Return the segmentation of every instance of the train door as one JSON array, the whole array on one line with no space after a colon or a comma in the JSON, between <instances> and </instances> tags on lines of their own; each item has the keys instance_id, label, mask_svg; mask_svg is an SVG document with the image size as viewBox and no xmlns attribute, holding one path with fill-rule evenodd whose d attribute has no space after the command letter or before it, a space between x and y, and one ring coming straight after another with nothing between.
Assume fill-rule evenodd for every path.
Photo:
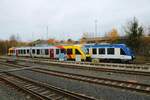
<instances>
[{"instance_id":1,"label":"train door","mask_svg":"<svg viewBox=\"0 0 150 100\"><path fill-rule=\"evenodd\" d=\"M49 55L50 53L50 58L52 58L53 60L54 56L54 49L50 49L49 52L50 52Z\"/></svg>"}]
</instances>

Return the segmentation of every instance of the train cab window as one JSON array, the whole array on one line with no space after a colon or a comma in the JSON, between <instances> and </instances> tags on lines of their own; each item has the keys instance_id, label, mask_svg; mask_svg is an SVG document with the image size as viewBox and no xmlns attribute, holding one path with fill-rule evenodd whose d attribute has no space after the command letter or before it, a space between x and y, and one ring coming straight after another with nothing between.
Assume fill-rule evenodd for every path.
<instances>
[{"instance_id":1,"label":"train cab window","mask_svg":"<svg viewBox=\"0 0 150 100\"><path fill-rule=\"evenodd\" d=\"M75 54L81 55L82 54L78 51L80 50L75 49Z\"/></svg>"},{"instance_id":2,"label":"train cab window","mask_svg":"<svg viewBox=\"0 0 150 100\"><path fill-rule=\"evenodd\" d=\"M109 55L113 55L114 53L114 48L107 48L107 54Z\"/></svg>"},{"instance_id":3,"label":"train cab window","mask_svg":"<svg viewBox=\"0 0 150 100\"><path fill-rule=\"evenodd\" d=\"M40 55L40 49L37 49L37 55Z\"/></svg>"},{"instance_id":4,"label":"train cab window","mask_svg":"<svg viewBox=\"0 0 150 100\"><path fill-rule=\"evenodd\" d=\"M97 54L97 49L95 48L92 49L92 54Z\"/></svg>"},{"instance_id":5,"label":"train cab window","mask_svg":"<svg viewBox=\"0 0 150 100\"><path fill-rule=\"evenodd\" d=\"M72 49L67 49L67 54L73 54Z\"/></svg>"},{"instance_id":6,"label":"train cab window","mask_svg":"<svg viewBox=\"0 0 150 100\"><path fill-rule=\"evenodd\" d=\"M45 49L45 55L48 55L49 54L48 49Z\"/></svg>"},{"instance_id":7,"label":"train cab window","mask_svg":"<svg viewBox=\"0 0 150 100\"><path fill-rule=\"evenodd\" d=\"M126 55L123 49L120 49L120 55Z\"/></svg>"},{"instance_id":8,"label":"train cab window","mask_svg":"<svg viewBox=\"0 0 150 100\"><path fill-rule=\"evenodd\" d=\"M27 49L27 54L29 54L29 49Z\"/></svg>"},{"instance_id":9,"label":"train cab window","mask_svg":"<svg viewBox=\"0 0 150 100\"><path fill-rule=\"evenodd\" d=\"M32 54L35 54L35 49L32 49Z\"/></svg>"},{"instance_id":10,"label":"train cab window","mask_svg":"<svg viewBox=\"0 0 150 100\"><path fill-rule=\"evenodd\" d=\"M59 54L59 49L56 49L56 54Z\"/></svg>"},{"instance_id":11,"label":"train cab window","mask_svg":"<svg viewBox=\"0 0 150 100\"><path fill-rule=\"evenodd\" d=\"M105 54L105 48L99 48L99 54Z\"/></svg>"}]
</instances>

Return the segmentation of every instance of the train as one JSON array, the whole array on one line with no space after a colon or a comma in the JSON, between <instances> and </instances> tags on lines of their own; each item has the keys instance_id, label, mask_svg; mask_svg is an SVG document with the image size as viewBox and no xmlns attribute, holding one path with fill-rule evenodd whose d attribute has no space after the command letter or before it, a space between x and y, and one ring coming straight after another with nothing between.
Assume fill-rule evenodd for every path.
<instances>
[{"instance_id":1,"label":"train","mask_svg":"<svg viewBox=\"0 0 150 100\"><path fill-rule=\"evenodd\" d=\"M91 44L67 45L53 46L29 47L15 47L9 48L8 53L9 56L27 57L47 58L54 59L59 59L61 54L63 54L65 58L66 56L66 60L76 60L77 55L81 55L80 56L81 61L91 61L95 59L100 60L98 61L117 62L129 62L134 60L135 58L135 56L132 50L124 44L98 44L94 43L96 44Z\"/></svg>"},{"instance_id":2,"label":"train","mask_svg":"<svg viewBox=\"0 0 150 100\"><path fill-rule=\"evenodd\" d=\"M75 60L77 55L81 55L80 56L81 61L88 61L92 58L91 57L87 52L84 47L85 46L79 45L61 45L59 46L49 46L33 47L15 47L9 48L8 53L9 56L25 57L43 58L57 59L58 60L60 56L61 55L63 54L64 56L64 58L65 56L67 60Z\"/></svg>"},{"instance_id":3,"label":"train","mask_svg":"<svg viewBox=\"0 0 150 100\"><path fill-rule=\"evenodd\" d=\"M124 44L115 44L104 43L100 44L85 44L85 48L86 48L88 52L91 56L92 59L98 59L100 61L105 61L110 62L108 61L115 62L129 62L134 60L135 58L135 56L132 50Z\"/></svg>"}]
</instances>

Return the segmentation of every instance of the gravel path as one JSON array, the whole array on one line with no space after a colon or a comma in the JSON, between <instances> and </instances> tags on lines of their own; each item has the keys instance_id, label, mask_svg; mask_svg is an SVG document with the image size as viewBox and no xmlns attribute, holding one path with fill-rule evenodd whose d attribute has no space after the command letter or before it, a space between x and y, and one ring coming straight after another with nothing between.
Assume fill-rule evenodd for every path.
<instances>
[{"instance_id":1,"label":"gravel path","mask_svg":"<svg viewBox=\"0 0 150 100\"><path fill-rule=\"evenodd\" d=\"M118 89L105 86L98 85L86 83L87 82L80 82L75 80L71 80L64 78L57 77L35 72L27 70L23 70L25 71L21 71L11 72L18 75L22 75L26 77L32 78L32 79L47 83L58 87L66 89L72 91L77 92L83 94L90 95L88 96L93 96L101 100L150 100L150 95L137 93L138 92L127 91L122 89Z\"/></svg>"}]
</instances>

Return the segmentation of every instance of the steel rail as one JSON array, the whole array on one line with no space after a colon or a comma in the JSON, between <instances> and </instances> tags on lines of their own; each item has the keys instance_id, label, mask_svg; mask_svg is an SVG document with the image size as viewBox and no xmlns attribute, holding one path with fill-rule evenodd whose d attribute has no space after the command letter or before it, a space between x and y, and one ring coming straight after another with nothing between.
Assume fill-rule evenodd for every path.
<instances>
[{"instance_id":1,"label":"steel rail","mask_svg":"<svg viewBox=\"0 0 150 100\"><path fill-rule=\"evenodd\" d=\"M148 93L149 95L150 91L150 85L148 84L139 83L135 82L125 81L117 80L113 79L103 78L91 76L83 75L71 73L68 73L59 71L55 71L47 69L35 68L37 69L30 69L30 70L38 72L47 74L55 76L62 77L70 79L77 80L85 82L93 83L101 85L109 86L114 87L121 88L129 90L134 90L139 92Z\"/></svg>"},{"instance_id":2,"label":"steel rail","mask_svg":"<svg viewBox=\"0 0 150 100\"><path fill-rule=\"evenodd\" d=\"M16 75L10 73L6 73L2 75L0 75L0 79L1 79L14 86L28 93L37 98L37 100L63 100L61 99L66 100L96 100L95 98L84 95L83 95L76 93L61 89L45 83L43 83L33 80L30 79L25 77Z\"/></svg>"},{"instance_id":3,"label":"steel rail","mask_svg":"<svg viewBox=\"0 0 150 100\"><path fill-rule=\"evenodd\" d=\"M111 79L106 78L102 78L90 76L83 75L77 74L69 73L58 71L57 71L46 69L41 68L37 67L38 68L30 69L26 69L29 70L34 71L42 73L49 74L54 76L63 77L65 78L77 80L85 82L93 83L107 86L122 88L124 89L137 91L140 92L148 93L149 95L150 91L150 85L148 84L139 83L135 82L124 81ZM14 66L18 67L16 66L20 67L19 66L29 67L31 66L21 65L14 65ZM14 64L10 64L12 65Z\"/></svg>"},{"instance_id":4,"label":"steel rail","mask_svg":"<svg viewBox=\"0 0 150 100\"><path fill-rule=\"evenodd\" d=\"M99 62L101 63L86 62L82 62L68 61L62 61L50 59L42 59L36 58L32 59L23 57L18 57L14 58L8 57L0 57L0 59L5 59L6 60L10 59L14 59L18 61L25 61L39 63L43 63L52 64L56 63L61 64L72 64L81 65L85 65L100 66L106 67L119 68L133 69L138 70L146 70L146 71L150 69L150 66L148 65L133 64L124 64L110 63L105 63Z\"/></svg>"},{"instance_id":5,"label":"steel rail","mask_svg":"<svg viewBox=\"0 0 150 100\"><path fill-rule=\"evenodd\" d=\"M150 76L150 72L142 71L129 70L117 69L108 68L94 67L87 67L79 66L71 65L73 66L67 65L65 65L65 66L61 64L58 66L62 66L68 68L79 69L92 70L96 71L109 72L115 73L126 74L137 75ZM31 66L20 64L15 63L17 64L15 64L11 63L13 64L8 63L10 64L6 63L0 61L0 64L9 65L16 67L18 67L18 65L21 66L27 67L31 67Z\"/></svg>"},{"instance_id":6,"label":"steel rail","mask_svg":"<svg viewBox=\"0 0 150 100\"><path fill-rule=\"evenodd\" d=\"M26 69L29 70L42 73L51 75L55 76L62 77L75 80L86 82L97 84L102 85L114 87L121 88L129 90L132 90L145 93L150 93L150 85L148 84L139 83L135 82L124 81L111 79L105 78L103 78L91 76L76 74L72 73L68 73L59 71L49 70L51 69L45 69L37 67L38 68L30 69ZM14 65L19 67L20 66L28 67L30 66L22 65Z\"/></svg>"}]
</instances>

